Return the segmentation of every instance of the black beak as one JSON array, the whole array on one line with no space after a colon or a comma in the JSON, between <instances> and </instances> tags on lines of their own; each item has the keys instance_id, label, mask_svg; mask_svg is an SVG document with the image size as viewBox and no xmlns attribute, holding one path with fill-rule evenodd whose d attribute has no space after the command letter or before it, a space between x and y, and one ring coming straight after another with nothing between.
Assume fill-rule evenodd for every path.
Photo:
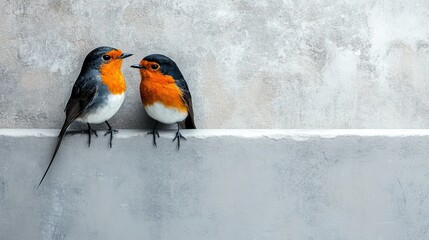
<instances>
[{"instance_id":1,"label":"black beak","mask_svg":"<svg viewBox=\"0 0 429 240\"><path fill-rule=\"evenodd\" d=\"M135 64L130 66L132 68L144 69L147 67L138 64Z\"/></svg>"},{"instance_id":2,"label":"black beak","mask_svg":"<svg viewBox=\"0 0 429 240\"><path fill-rule=\"evenodd\" d=\"M134 54L127 53L123 53L122 55L117 58L122 59L132 56Z\"/></svg>"}]
</instances>

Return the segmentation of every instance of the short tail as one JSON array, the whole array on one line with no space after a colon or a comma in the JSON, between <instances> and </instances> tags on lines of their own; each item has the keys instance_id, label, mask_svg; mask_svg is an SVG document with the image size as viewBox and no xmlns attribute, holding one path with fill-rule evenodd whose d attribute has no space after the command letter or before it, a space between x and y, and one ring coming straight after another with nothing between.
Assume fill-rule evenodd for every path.
<instances>
[{"instance_id":1,"label":"short tail","mask_svg":"<svg viewBox=\"0 0 429 240\"><path fill-rule=\"evenodd\" d=\"M58 137L58 141L53 155L51 160L44 174L37 187L38 189L41 184L46 176L57 153L59 149L66 132L66 131L68 127L71 123L69 123L66 121L63 126Z\"/></svg>"},{"instance_id":2,"label":"short tail","mask_svg":"<svg viewBox=\"0 0 429 240\"><path fill-rule=\"evenodd\" d=\"M187 115L189 116L185 119L185 128L188 129L196 129L196 127L193 117L191 115Z\"/></svg>"}]
</instances>

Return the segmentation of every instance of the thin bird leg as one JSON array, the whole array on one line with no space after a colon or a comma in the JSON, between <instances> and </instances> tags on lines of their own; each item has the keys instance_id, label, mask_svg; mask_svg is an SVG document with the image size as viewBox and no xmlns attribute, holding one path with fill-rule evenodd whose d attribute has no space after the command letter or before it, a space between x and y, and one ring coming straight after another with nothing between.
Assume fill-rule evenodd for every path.
<instances>
[{"instance_id":1,"label":"thin bird leg","mask_svg":"<svg viewBox=\"0 0 429 240\"><path fill-rule=\"evenodd\" d=\"M109 134L110 134L110 140L109 145L111 149L112 147L113 134L119 133L118 132L118 130L112 128L110 124L106 121L105 120L106 125L107 123L108 129L104 135L105 136Z\"/></svg>"},{"instance_id":2,"label":"thin bird leg","mask_svg":"<svg viewBox=\"0 0 429 240\"><path fill-rule=\"evenodd\" d=\"M91 141L91 135L94 134L97 138L98 136L97 131L91 128L89 123L87 123L88 129L86 130L72 130L65 133L65 135L69 135L84 134L88 134L88 147L90 147Z\"/></svg>"},{"instance_id":3,"label":"thin bird leg","mask_svg":"<svg viewBox=\"0 0 429 240\"><path fill-rule=\"evenodd\" d=\"M96 131L97 130L92 129L89 123L87 123L88 129L87 131L88 135L88 147L90 147L91 142L91 138L92 132L97 138L98 136L98 135Z\"/></svg>"},{"instance_id":4,"label":"thin bird leg","mask_svg":"<svg viewBox=\"0 0 429 240\"><path fill-rule=\"evenodd\" d=\"M153 136L153 144L156 148L157 145L156 144L156 135L159 139L159 136L160 138L159 133L156 127L157 127L158 122L157 120L151 132L148 132L147 135L148 135L152 134Z\"/></svg>"},{"instance_id":5,"label":"thin bird leg","mask_svg":"<svg viewBox=\"0 0 429 240\"><path fill-rule=\"evenodd\" d=\"M172 141L174 142L177 138L178 142L177 148L179 151L180 147L180 139L187 140L180 132L180 125L181 124L177 123L178 129L174 138Z\"/></svg>"}]
</instances>

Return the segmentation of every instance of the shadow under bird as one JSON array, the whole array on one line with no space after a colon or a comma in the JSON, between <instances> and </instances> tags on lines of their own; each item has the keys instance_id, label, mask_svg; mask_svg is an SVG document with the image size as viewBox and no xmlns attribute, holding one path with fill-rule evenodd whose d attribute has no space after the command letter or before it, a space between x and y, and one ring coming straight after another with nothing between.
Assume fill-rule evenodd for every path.
<instances>
[{"instance_id":1,"label":"shadow under bird","mask_svg":"<svg viewBox=\"0 0 429 240\"><path fill-rule=\"evenodd\" d=\"M112 147L113 134L118 131L113 129L107 121L118 111L124 101L126 88L126 82L121 70L123 59L132 56L132 54L124 53L118 49L103 46L92 50L86 57L83 63L81 71L72 89L71 95L65 108L66 118L59 134L57 144L50 162L37 188L41 185L60 147L62 140L66 134L84 133L88 134L88 147L91 143L91 135L93 134L98 137L96 131L91 128L90 124L97 124L105 122L108 128L105 136L110 134L110 139L109 146ZM66 133L67 128L75 121L83 122L87 124L88 129L83 131L71 131Z\"/></svg>"},{"instance_id":2,"label":"shadow under bird","mask_svg":"<svg viewBox=\"0 0 429 240\"><path fill-rule=\"evenodd\" d=\"M139 63L130 67L139 69L141 75L140 92L144 108L148 115L156 121L152 131L147 134L153 134L153 143L156 147L156 136L160 137L157 128L158 121L165 124L172 124L176 123L178 128L173 141L177 140L179 150L180 148L180 139L187 139L181 135L179 128L196 129L193 110L192 99L187 83L178 67L174 61L168 57L160 54L154 54L144 57Z\"/></svg>"}]
</instances>

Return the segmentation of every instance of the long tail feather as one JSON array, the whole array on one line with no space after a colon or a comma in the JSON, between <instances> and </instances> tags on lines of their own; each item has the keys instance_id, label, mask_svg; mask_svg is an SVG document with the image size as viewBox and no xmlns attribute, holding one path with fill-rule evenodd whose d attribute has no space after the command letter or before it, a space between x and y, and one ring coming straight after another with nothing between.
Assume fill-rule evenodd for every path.
<instances>
[{"instance_id":1,"label":"long tail feather","mask_svg":"<svg viewBox=\"0 0 429 240\"><path fill-rule=\"evenodd\" d=\"M65 135L66 131L68 127L71 123L67 123L69 122L67 121L66 120L62 128L58 137L58 141L56 147L54 151L54 153L48 166L46 170L37 187L37 190L41 184L46 176L57 153L61 145L63 139Z\"/></svg>"}]
</instances>

